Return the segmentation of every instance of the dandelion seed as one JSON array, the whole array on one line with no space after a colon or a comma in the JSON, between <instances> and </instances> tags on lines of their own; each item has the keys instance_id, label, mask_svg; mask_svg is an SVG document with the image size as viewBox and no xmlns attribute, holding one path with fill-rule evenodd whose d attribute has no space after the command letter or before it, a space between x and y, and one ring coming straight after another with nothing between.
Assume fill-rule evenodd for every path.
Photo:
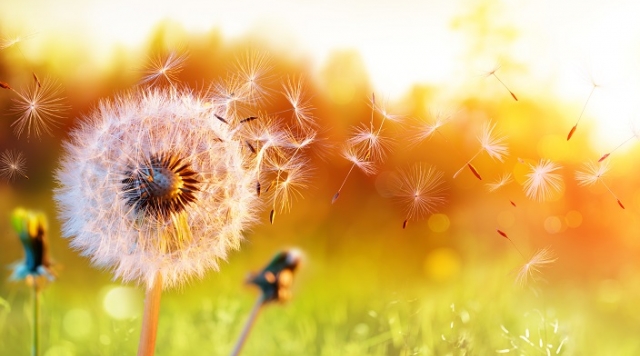
<instances>
[{"instance_id":1,"label":"dandelion seed","mask_svg":"<svg viewBox=\"0 0 640 356\"><path fill-rule=\"evenodd\" d=\"M150 62L142 69L143 77L139 84L149 84L149 86L157 85L162 81L166 81L170 86L175 88L175 84L178 80L177 75L183 70L185 62L188 57L189 56L185 53L180 54L176 52L169 52L165 57L160 56L150 59Z\"/></svg>"},{"instance_id":2,"label":"dandelion seed","mask_svg":"<svg viewBox=\"0 0 640 356\"><path fill-rule=\"evenodd\" d=\"M35 36L37 34L33 33L35 34L31 34L23 36L18 35L11 37L3 37L0 41L0 50L8 49L9 48L17 45Z\"/></svg>"},{"instance_id":3,"label":"dandelion seed","mask_svg":"<svg viewBox=\"0 0 640 356\"><path fill-rule=\"evenodd\" d=\"M623 209L625 208L621 201L613 192L610 188L602 179L604 175L609 169L608 162L598 162L600 163L587 162L584 166L584 171L576 171L576 179L579 185L584 186L588 186L593 185L599 181L616 200L619 206Z\"/></svg>"},{"instance_id":4,"label":"dandelion seed","mask_svg":"<svg viewBox=\"0 0 640 356\"><path fill-rule=\"evenodd\" d=\"M343 151L343 157L352 162L351 166L339 188L332 198L332 205L337 200L348 178L356 166L362 170L365 174L373 174L375 171L375 163L383 160L389 139L381 135L384 122L388 119L397 119L397 117L389 114L384 110L378 107L375 100L375 94L372 94L371 101L372 110L369 125L363 125L357 128L354 133L347 141L346 147ZM383 112L380 126L376 129L374 125L374 113L379 111Z\"/></svg>"},{"instance_id":5,"label":"dandelion seed","mask_svg":"<svg viewBox=\"0 0 640 356\"><path fill-rule=\"evenodd\" d=\"M527 284L531 280L535 282L541 278L541 269L555 262L557 259L553 254L551 250L547 248L544 248L539 250L518 270L516 278L516 283L523 286Z\"/></svg>"},{"instance_id":6,"label":"dandelion seed","mask_svg":"<svg viewBox=\"0 0 640 356\"><path fill-rule=\"evenodd\" d=\"M409 140L413 143L416 144L423 141L428 139L436 132L440 134L448 142L447 138L445 137L439 129L446 124L451 121L453 117L452 114L446 114L441 112L440 112L430 114L434 118L433 122L420 122L412 129L413 133Z\"/></svg>"},{"instance_id":7,"label":"dandelion seed","mask_svg":"<svg viewBox=\"0 0 640 356\"><path fill-rule=\"evenodd\" d=\"M628 138L622 142L613 149L599 158L598 162L601 162L608 158L609 156L627 143L633 139L636 138L640 139L640 127L636 127L636 125L632 123L632 128L633 134Z\"/></svg>"},{"instance_id":8,"label":"dandelion seed","mask_svg":"<svg viewBox=\"0 0 640 356\"><path fill-rule=\"evenodd\" d=\"M12 182L17 176L21 176L28 179L28 177L26 174L26 159L21 152L9 150L5 150L0 157L0 177Z\"/></svg>"},{"instance_id":9,"label":"dandelion seed","mask_svg":"<svg viewBox=\"0 0 640 356\"><path fill-rule=\"evenodd\" d=\"M13 112L19 113L20 117L10 125L14 127L14 132L18 137L25 131L28 138L32 133L39 137L43 133L52 134L51 126L58 126L58 119L63 118L62 112L68 108L63 104L64 98L60 97L61 88L54 81L45 79L40 84L36 83L33 87L29 87L25 90L21 92L11 89L18 95L18 99L13 99L14 104L11 110Z\"/></svg>"},{"instance_id":10,"label":"dandelion seed","mask_svg":"<svg viewBox=\"0 0 640 356\"><path fill-rule=\"evenodd\" d=\"M486 73L486 77L493 76L500 82L500 83L509 93L515 101L518 101L518 98L516 96L507 86L497 75L496 73L501 67L501 65L496 65L493 69Z\"/></svg>"},{"instance_id":11,"label":"dandelion seed","mask_svg":"<svg viewBox=\"0 0 640 356\"><path fill-rule=\"evenodd\" d=\"M4 89L8 89L10 90L12 89L10 85L8 83L0 81L0 88Z\"/></svg>"},{"instance_id":12,"label":"dandelion seed","mask_svg":"<svg viewBox=\"0 0 640 356\"><path fill-rule=\"evenodd\" d=\"M592 86L592 87L587 98L585 102L578 118L575 124L570 131L567 137L567 142L571 139L575 132L581 120L589 102L596 88L598 88L600 85L596 83L592 77L590 77L590 82Z\"/></svg>"},{"instance_id":13,"label":"dandelion seed","mask_svg":"<svg viewBox=\"0 0 640 356\"><path fill-rule=\"evenodd\" d=\"M425 167L419 163L407 169L398 171L391 177L391 192L393 197L401 203L406 205L405 213L406 217L403 223L403 228L406 228L409 220L416 219L428 214L435 212L438 207L447 201L443 193L446 189L442 180L443 172L436 171L434 167Z\"/></svg>"},{"instance_id":14,"label":"dandelion seed","mask_svg":"<svg viewBox=\"0 0 640 356\"><path fill-rule=\"evenodd\" d=\"M506 173L501 176L493 183L487 183L487 187L489 192L493 192L508 184L512 182L512 178L511 173Z\"/></svg>"},{"instance_id":15,"label":"dandelion seed","mask_svg":"<svg viewBox=\"0 0 640 356\"><path fill-rule=\"evenodd\" d=\"M284 94L293 109L293 113L297 123L301 126L306 126L310 124L313 124L315 119L312 114L312 108L307 99L303 98L303 83L302 79L295 80L295 79L290 78L283 84L284 90Z\"/></svg>"},{"instance_id":16,"label":"dandelion seed","mask_svg":"<svg viewBox=\"0 0 640 356\"><path fill-rule=\"evenodd\" d=\"M524 184L525 194L531 199L539 201L544 201L549 198L552 194L559 192L561 188L562 180L561 176L554 172L560 169L560 166L548 160L541 159L537 166L530 165L531 172L526 175L527 179Z\"/></svg>"},{"instance_id":17,"label":"dandelion seed","mask_svg":"<svg viewBox=\"0 0 640 356\"><path fill-rule=\"evenodd\" d=\"M245 56L237 60L236 67L239 78L244 84L245 90L251 102L257 102L267 99L270 93L270 91L266 85L270 78L268 74L272 68L269 57L265 53L258 51L250 51L245 54Z\"/></svg>"},{"instance_id":18,"label":"dandelion seed","mask_svg":"<svg viewBox=\"0 0 640 356\"><path fill-rule=\"evenodd\" d=\"M504 158L504 156L508 154L508 147L504 142L507 138L504 136L498 136L494 135L495 124L492 125L490 121L483 125L481 133L477 138L481 145L480 150L474 155L454 174L453 178L456 178L465 167L468 167L475 176L480 180L482 179L478 171L470 164L474 159L484 151L486 151L492 159L496 159L502 162Z\"/></svg>"},{"instance_id":19,"label":"dandelion seed","mask_svg":"<svg viewBox=\"0 0 640 356\"><path fill-rule=\"evenodd\" d=\"M524 255L513 241L505 232L499 229L496 229L497 233L509 241L516 250L523 258L524 260Z\"/></svg>"}]
</instances>

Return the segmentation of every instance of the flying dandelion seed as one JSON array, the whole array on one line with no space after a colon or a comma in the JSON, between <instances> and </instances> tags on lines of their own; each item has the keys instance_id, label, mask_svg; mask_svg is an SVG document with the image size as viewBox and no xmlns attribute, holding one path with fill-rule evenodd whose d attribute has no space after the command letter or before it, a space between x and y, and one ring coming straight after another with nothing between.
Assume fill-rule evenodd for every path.
<instances>
[{"instance_id":1,"label":"flying dandelion seed","mask_svg":"<svg viewBox=\"0 0 640 356\"><path fill-rule=\"evenodd\" d=\"M0 50L8 49L8 48L16 46L25 41L34 37L37 34L33 33L35 34L31 34L22 36L19 35L4 37L0 40Z\"/></svg>"},{"instance_id":2,"label":"flying dandelion seed","mask_svg":"<svg viewBox=\"0 0 640 356\"><path fill-rule=\"evenodd\" d=\"M511 173L505 173L496 180L495 182L486 184L489 192L493 192L507 185L512 182L512 178Z\"/></svg>"},{"instance_id":3,"label":"flying dandelion seed","mask_svg":"<svg viewBox=\"0 0 640 356\"><path fill-rule=\"evenodd\" d=\"M633 134L628 138L622 142L613 149L599 158L598 162L601 162L608 158L608 157L620 148L630 141L635 138L640 140L640 127L637 127L634 123L632 126L632 130Z\"/></svg>"},{"instance_id":4,"label":"flying dandelion seed","mask_svg":"<svg viewBox=\"0 0 640 356\"><path fill-rule=\"evenodd\" d=\"M403 228L405 228L410 220L418 219L428 214L435 212L438 207L447 201L443 193L446 189L442 179L443 173L437 170L433 167L425 167L419 163L407 169L396 172L392 177L390 186L392 195L395 199L406 206L406 217L403 223Z\"/></svg>"},{"instance_id":5,"label":"flying dandelion seed","mask_svg":"<svg viewBox=\"0 0 640 356\"><path fill-rule=\"evenodd\" d=\"M590 75L590 83L592 87L580 113L580 114L575 124L571 129L567 136L567 141L569 141L572 137L577 129L578 125L580 122L586 109L589 102L596 88L600 87L600 85L596 83L594 79Z\"/></svg>"},{"instance_id":6,"label":"flying dandelion seed","mask_svg":"<svg viewBox=\"0 0 640 356\"><path fill-rule=\"evenodd\" d=\"M292 107L295 120L302 127L315 122L312 113L312 108L308 100L303 95L303 83L302 79L294 80L296 79L289 78L283 85L285 96Z\"/></svg>"},{"instance_id":7,"label":"flying dandelion seed","mask_svg":"<svg viewBox=\"0 0 640 356\"><path fill-rule=\"evenodd\" d=\"M576 172L576 179L579 185L584 186L590 186L595 184L599 181L616 200L619 206L623 209L626 209L620 200L613 192L610 188L602 179L604 175L609 169L608 161L596 163L591 162L587 162L584 166L584 170Z\"/></svg>"},{"instance_id":8,"label":"flying dandelion seed","mask_svg":"<svg viewBox=\"0 0 640 356\"><path fill-rule=\"evenodd\" d=\"M533 200L536 200L541 202L547 200L551 195L560 191L562 187L562 179L560 174L554 173L562 167L554 163L549 160L541 159L537 166L530 165L530 173L526 174L527 179L524 184L524 187L526 196Z\"/></svg>"},{"instance_id":9,"label":"flying dandelion seed","mask_svg":"<svg viewBox=\"0 0 640 356\"><path fill-rule=\"evenodd\" d=\"M366 174L374 174L376 163L381 162L384 158L390 139L382 135L383 129L383 125L387 119L391 121L399 121L401 116L389 114L384 107L376 105L375 94L372 94L370 103L372 110L369 125L364 124L357 128L347 142L346 146L343 151L343 157L352 162L352 164L341 184L338 190L332 197L332 205L340 196L340 194L348 178L356 166ZM379 112L382 117L380 125L376 128L374 124L374 116L375 112Z\"/></svg>"},{"instance_id":10,"label":"flying dandelion seed","mask_svg":"<svg viewBox=\"0 0 640 356\"><path fill-rule=\"evenodd\" d=\"M515 101L518 101L518 98L516 96L507 86L497 75L496 73L501 67L501 65L498 65L484 75L487 77L492 76L496 78L499 82L509 93Z\"/></svg>"},{"instance_id":11,"label":"flying dandelion seed","mask_svg":"<svg viewBox=\"0 0 640 356\"><path fill-rule=\"evenodd\" d=\"M482 180L481 176L477 170L471 163L475 158L483 152L487 152L492 159L496 159L502 163L504 156L508 155L509 150L505 142L507 136L500 136L494 135L495 124L492 125L491 121L484 123L481 133L477 138L481 146L480 150L474 155L454 174L453 178L456 178L462 171L467 166L475 176L480 180Z\"/></svg>"},{"instance_id":12,"label":"flying dandelion seed","mask_svg":"<svg viewBox=\"0 0 640 356\"><path fill-rule=\"evenodd\" d=\"M269 75L272 66L270 62L269 56L265 53L258 51L248 51L245 55L236 62L236 71L240 81L244 82L244 91L247 91L248 100L254 102L266 100L268 99L271 92L269 88L266 84L270 81L271 77Z\"/></svg>"},{"instance_id":13,"label":"flying dandelion seed","mask_svg":"<svg viewBox=\"0 0 640 356\"><path fill-rule=\"evenodd\" d=\"M22 152L15 151L11 150L5 150L0 157L0 177L9 181L14 180L17 176L21 176L28 179L28 177L26 174L26 159Z\"/></svg>"},{"instance_id":14,"label":"flying dandelion seed","mask_svg":"<svg viewBox=\"0 0 640 356\"><path fill-rule=\"evenodd\" d=\"M516 283L522 286L526 285L531 281L536 282L543 278L541 269L555 262L557 259L549 248L544 248L539 250L517 270L516 279Z\"/></svg>"},{"instance_id":15,"label":"flying dandelion seed","mask_svg":"<svg viewBox=\"0 0 640 356\"><path fill-rule=\"evenodd\" d=\"M21 92L11 88L12 91L18 95L18 99L12 99L14 103L10 111L20 114L19 118L12 123L16 136L20 137L25 130L28 139L32 133L38 137L45 133L52 135L51 126L58 126L58 119L63 118L63 112L68 108L63 103L64 98L60 97L61 90L60 86L50 79L46 79L41 82L39 80L32 86Z\"/></svg>"},{"instance_id":16,"label":"flying dandelion seed","mask_svg":"<svg viewBox=\"0 0 640 356\"><path fill-rule=\"evenodd\" d=\"M438 112L430 115L435 119L431 122L419 121L417 125L412 128L412 134L409 140L411 143L416 144L426 140L436 133L440 134L448 143L448 140L440 130L440 128L452 120L453 116L452 114Z\"/></svg>"},{"instance_id":17,"label":"flying dandelion seed","mask_svg":"<svg viewBox=\"0 0 640 356\"><path fill-rule=\"evenodd\" d=\"M183 70L185 62L189 55L185 53L170 52L164 57L160 56L150 59L149 63L142 69L143 77L140 82L140 84L147 84L150 86L159 85L162 81L166 81L169 86L174 87L178 80L177 75Z\"/></svg>"}]
</instances>

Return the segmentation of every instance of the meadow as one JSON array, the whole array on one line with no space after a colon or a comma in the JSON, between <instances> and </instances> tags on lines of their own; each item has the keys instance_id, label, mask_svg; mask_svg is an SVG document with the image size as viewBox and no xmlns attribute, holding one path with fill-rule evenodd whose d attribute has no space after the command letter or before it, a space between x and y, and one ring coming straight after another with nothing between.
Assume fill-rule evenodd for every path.
<instances>
[{"instance_id":1,"label":"meadow","mask_svg":"<svg viewBox=\"0 0 640 356\"><path fill-rule=\"evenodd\" d=\"M308 59L276 53L249 38L229 43L218 33L190 34L165 24L152 33L145 48L115 50L110 65L99 70L83 62L80 48L32 61L29 39L0 50L0 80L16 88L30 88L37 80L57 80L65 103L51 120L51 133L16 132L11 125L21 114L13 109L21 99L8 89L1 92L0 105L4 113L0 135L0 151L17 150L26 156L25 176L18 174L0 183L0 229L3 243L0 264L7 267L0 276L0 350L3 355L28 355L31 338L31 289L22 281L9 280L12 265L24 256L8 217L18 205L44 211L49 217L49 244L58 278L41 290L41 355L116 355L136 353L140 331L144 288L112 279L110 271L96 269L63 238L52 191L58 186L53 177L63 153L62 142L101 99L141 85L151 75L160 73L168 52L184 54L184 61L167 82L204 92L210 83L225 77L254 50L269 57L267 84L273 89L265 115L286 113L289 127L295 118L291 98L281 95L282 85L302 77L302 101L315 119L317 132L306 164L312 168L300 195L274 214L266 200L255 224L244 232L240 250L232 251L219 269L165 292L162 298L156 355L196 355L229 354L259 292L244 282L250 272L259 270L278 250L295 247L304 253L289 302L268 304L261 313L244 348L242 355L629 355L640 353L638 306L640 279L637 263L640 203L637 132L629 130L630 141L620 149L599 150L590 142L597 128L588 104L608 88L599 88L586 76L583 99L565 103L545 94L543 84L527 86L517 79L518 67L507 62L491 74L466 79L452 94L434 86L416 84L394 101L372 87L360 57L353 51L336 52L319 74L311 71ZM425 171L403 177L417 161L442 173L436 190L405 194ZM536 262L534 253L546 248L553 254L544 262ZM539 172L545 161L557 166L552 172ZM187 43L186 49L171 47L176 42ZM364 142L365 148L344 151ZM591 173L586 162L597 165ZM611 169L598 171L604 162ZM497 184L508 173L510 179Z\"/></svg>"}]
</instances>

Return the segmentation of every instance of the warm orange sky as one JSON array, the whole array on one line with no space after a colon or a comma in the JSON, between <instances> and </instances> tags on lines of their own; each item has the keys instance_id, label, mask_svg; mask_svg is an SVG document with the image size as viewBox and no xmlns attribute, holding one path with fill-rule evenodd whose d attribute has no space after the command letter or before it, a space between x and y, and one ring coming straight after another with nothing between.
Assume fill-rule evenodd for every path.
<instances>
[{"instance_id":1,"label":"warm orange sky","mask_svg":"<svg viewBox=\"0 0 640 356\"><path fill-rule=\"evenodd\" d=\"M126 1L122 0L104 1L63 0L54 2L6 0L0 3L2 18L0 34L4 38L32 34L33 48L42 48L41 43L53 43L60 51L89 46L92 54L86 59L104 67L114 48L120 45L135 49L142 45L159 21L172 20L189 31L202 32L217 28L229 39L252 35L293 56L310 56L316 69L320 69L334 50L354 49L359 52L377 90L386 97L395 98L402 96L414 82L436 85L442 92L442 99L487 90L482 73L501 63L501 77L523 98L551 96L574 105L579 110L590 90L589 75L603 86L594 95L585 114L595 117L599 124L593 135L595 150L604 150L630 136L629 124L640 112L634 104L640 81L640 54L635 49L640 37L640 27L635 20L637 5L631 1L488 1L459 0L449 1L307 1L282 0L278 1ZM39 56L26 46L26 55ZM177 40L176 46L186 45Z\"/></svg>"}]
</instances>

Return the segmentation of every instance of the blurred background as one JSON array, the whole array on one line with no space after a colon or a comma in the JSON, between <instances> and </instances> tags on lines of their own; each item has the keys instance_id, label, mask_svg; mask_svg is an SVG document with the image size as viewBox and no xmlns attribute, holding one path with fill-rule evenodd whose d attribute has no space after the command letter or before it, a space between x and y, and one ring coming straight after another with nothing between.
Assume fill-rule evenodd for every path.
<instances>
[{"instance_id":1,"label":"blurred background","mask_svg":"<svg viewBox=\"0 0 640 356\"><path fill-rule=\"evenodd\" d=\"M57 80L67 109L50 135L16 137L11 125L20 115L13 111L18 96L8 89L0 92L0 151L15 150L24 153L28 178L0 181L0 229L2 236L0 287L0 349L7 355L29 354L30 289L22 282L10 281L11 265L24 257L20 243L9 223L10 211L19 206L46 211L50 221L50 249L60 277L42 293L43 355L127 355L136 351L143 297L143 289L111 280L110 272L95 269L62 239L52 196L53 178L68 132L103 99L138 85L151 59L173 50L189 55L178 77L180 84L198 90L227 75L247 51L260 51L270 56L272 85L279 90L285 77L302 77L320 129L323 154L313 155L311 184L291 210L269 225L269 211L262 211L261 222L247 232L241 250L232 253L219 272L163 295L157 355L229 353L258 292L243 283L248 273L259 269L279 250L297 246L305 256L295 281L292 301L264 309L244 350L246 355L314 355L547 354L593 354L632 355L640 352L639 273L640 198L637 95L640 91L640 31L633 2L547 1L398 1L252 2L87 2L68 0L51 3L12 0L0 2L0 80L20 90L34 84L32 74ZM387 157L371 177L354 170L335 204L330 201L352 165L339 154L355 125L370 122L372 92L390 113L402 116L401 122L384 122L384 135L392 140ZM438 211L402 227L407 207L387 196L390 175L418 161L444 172L447 201ZM528 164L547 158L560 165L561 191L545 203L528 199L523 190ZM483 177L481 182L467 169L454 179L453 174L480 149L477 135L490 119L504 136L511 152L502 163L483 153L472 162ZM526 262L513 245L527 257L548 246L558 260L542 269L542 279L523 287L515 284L515 271ZM601 181L589 187L579 186L574 174L621 144L607 159L611 169L602 179L624 205L623 210ZM421 123L434 122L440 112L453 118L427 139L408 145ZM485 185L511 172L514 182L492 193ZM275 96L268 109L275 113L287 108L286 100ZM581 122L571 140L565 139L583 110ZM495 73L518 98L516 102L498 79L488 73L499 67ZM498 234L496 228L507 233L513 244Z\"/></svg>"}]
</instances>

